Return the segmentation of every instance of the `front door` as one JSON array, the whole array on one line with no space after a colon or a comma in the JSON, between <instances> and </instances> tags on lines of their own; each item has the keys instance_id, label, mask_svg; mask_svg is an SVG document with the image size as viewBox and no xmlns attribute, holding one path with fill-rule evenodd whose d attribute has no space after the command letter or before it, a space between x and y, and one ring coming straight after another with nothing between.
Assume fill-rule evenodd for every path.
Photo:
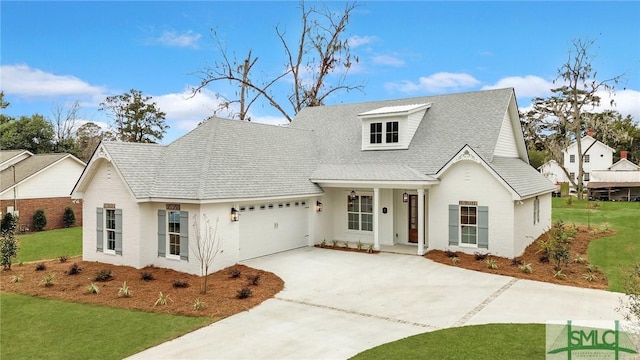
<instances>
[{"instance_id":1,"label":"front door","mask_svg":"<svg viewBox=\"0 0 640 360\"><path fill-rule=\"evenodd\" d=\"M418 243L418 199L417 195L409 195L409 200L408 204L409 210L409 243Z\"/></svg>"}]
</instances>

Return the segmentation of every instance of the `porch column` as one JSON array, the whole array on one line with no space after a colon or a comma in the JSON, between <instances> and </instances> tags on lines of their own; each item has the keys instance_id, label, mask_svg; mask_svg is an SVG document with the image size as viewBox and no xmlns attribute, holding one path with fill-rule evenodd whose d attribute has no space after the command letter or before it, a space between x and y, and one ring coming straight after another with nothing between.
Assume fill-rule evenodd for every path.
<instances>
[{"instance_id":1,"label":"porch column","mask_svg":"<svg viewBox=\"0 0 640 360\"><path fill-rule=\"evenodd\" d=\"M373 205L373 210L374 244L374 250L380 250L379 237L379 207L380 203L379 196L380 195L379 188L374 188Z\"/></svg>"},{"instance_id":2,"label":"porch column","mask_svg":"<svg viewBox=\"0 0 640 360\"><path fill-rule=\"evenodd\" d=\"M418 247L417 254L421 256L424 255L424 240L425 236L424 235L424 189L417 189L418 195Z\"/></svg>"}]
</instances>

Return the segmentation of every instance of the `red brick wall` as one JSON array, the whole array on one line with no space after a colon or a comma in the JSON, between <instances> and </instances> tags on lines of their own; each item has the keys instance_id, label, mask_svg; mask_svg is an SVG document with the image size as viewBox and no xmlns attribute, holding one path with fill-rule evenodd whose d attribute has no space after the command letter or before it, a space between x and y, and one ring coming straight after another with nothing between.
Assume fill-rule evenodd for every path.
<instances>
[{"instance_id":1,"label":"red brick wall","mask_svg":"<svg viewBox=\"0 0 640 360\"><path fill-rule=\"evenodd\" d=\"M14 209L19 211L20 216L18 230L25 226L33 232L33 216L36 211L40 209L44 210L47 221L45 230L64 228L63 215L66 207L72 207L76 218L75 226L82 226L82 202L73 203L70 197L61 197L59 198L23 199L16 200L17 207ZM5 214L8 206L14 206L14 200L0 200L0 211Z\"/></svg>"}]
</instances>

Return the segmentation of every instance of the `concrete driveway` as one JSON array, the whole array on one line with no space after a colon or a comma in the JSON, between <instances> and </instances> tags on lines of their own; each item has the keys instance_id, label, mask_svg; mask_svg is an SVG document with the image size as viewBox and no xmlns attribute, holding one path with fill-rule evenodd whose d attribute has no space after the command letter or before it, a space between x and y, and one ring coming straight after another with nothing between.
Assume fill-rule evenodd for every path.
<instances>
[{"instance_id":1,"label":"concrete driveway","mask_svg":"<svg viewBox=\"0 0 640 360\"><path fill-rule=\"evenodd\" d=\"M314 248L304 248L250 260L243 264L273 272L285 280L285 289L275 297L254 308L135 355L130 359L345 359L369 348L412 335L449 327L488 323L544 323L548 320L608 320L621 318L614 310L622 294L556 285L476 272L436 263L418 256L383 253L371 255Z\"/></svg>"}]
</instances>

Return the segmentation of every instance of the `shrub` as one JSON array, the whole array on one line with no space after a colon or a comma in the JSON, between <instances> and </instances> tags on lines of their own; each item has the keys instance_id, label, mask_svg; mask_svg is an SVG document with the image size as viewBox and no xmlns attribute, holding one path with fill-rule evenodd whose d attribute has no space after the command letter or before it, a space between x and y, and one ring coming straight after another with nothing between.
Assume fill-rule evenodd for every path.
<instances>
[{"instance_id":1,"label":"shrub","mask_svg":"<svg viewBox=\"0 0 640 360\"><path fill-rule=\"evenodd\" d=\"M357 250L359 250L359 251L363 249L364 245L360 240L359 240L356 245Z\"/></svg>"},{"instance_id":2,"label":"shrub","mask_svg":"<svg viewBox=\"0 0 640 360\"><path fill-rule=\"evenodd\" d=\"M15 227L11 228L3 230L0 238L0 262L4 270L10 270L13 259L17 256L18 248L18 241L14 233ZM12 214L7 214L9 215L13 218Z\"/></svg>"},{"instance_id":3,"label":"shrub","mask_svg":"<svg viewBox=\"0 0 640 360\"><path fill-rule=\"evenodd\" d=\"M45 229L47 222L46 216L45 215L44 210L40 209L34 213L33 218L33 224L34 230L39 231L41 231Z\"/></svg>"},{"instance_id":4,"label":"shrub","mask_svg":"<svg viewBox=\"0 0 640 360\"><path fill-rule=\"evenodd\" d=\"M67 228L71 227L75 224L76 218L73 209L70 207L66 207L63 214L63 222L65 227Z\"/></svg>"},{"instance_id":5,"label":"shrub","mask_svg":"<svg viewBox=\"0 0 640 360\"><path fill-rule=\"evenodd\" d=\"M374 248L374 244L369 244L367 248L367 253L373 253Z\"/></svg>"},{"instance_id":6,"label":"shrub","mask_svg":"<svg viewBox=\"0 0 640 360\"><path fill-rule=\"evenodd\" d=\"M46 270L46 265L43 263L38 263L35 268L35 271L42 271Z\"/></svg>"},{"instance_id":7,"label":"shrub","mask_svg":"<svg viewBox=\"0 0 640 360\"><path fill-rule=\"evenodd\" d=\"M63 255L58 258L60 263L64 263L68 261L69 257L68 255Z\"/></svg>"},{"instance_id":8,"label":"shrub","mask_svg":"<svg viewBox=\"0 0 640 360\"><path fill-rule=\"evenodd\" d=\"M47 274L49 275L45 275L39 284L44 286L46 287L50 287L54 285L54 279L55 275L53 274Z\"/></svg>"},{"instance_id":9,"label":"shrub","mask_svg":"<svg viewBox=\"0 0 640 360\"><path fill-rule=\"evenodd\" d=\"M76 275L80 273L82 269L79 267L77 263L73 263L70 267L68 271L64 272L68 275Z\"/></svg>"},{"instance_id":10,"label":"shrub","mask_svg":"<svg viewBox=\"0 0 640 360\"><path fill-rule=\"evenodd\" d=\"M194 310L203 310L206 306L205 302L199 299L201 298L196 298L193 305Z\"/></svg>"},{"instance_id":11,"label":"shrub","mask_svg":"<svg viewBox=\"0 0 640 360\"><path fill-rule=\"evenodd\" d=\"M332 240L332 245L334 248L338 246L338 240Z\"/></svg>"},{"instance_id":12,"label":"shrub","mask_svg":"<svg viewBox=\"0 0 640 360\"><path fill-rule=\"evenodd\" d=\"M251 275L247 276L247 278L249 281L249 285L258 285L260 281L260 275L258 274L254 275Z\"/></svg>"},{"instance_id":13,"label":"shrub","mask_svg":"<svg viewBox=\"0 0 640 360\"><path fill-rule=\"evenodd\" d=\"M140 273L140 279L143 281L148 282L154 280L154 278L153 274L149 272L144 271Z\"/></svg>"},{"instance_id":14,"label":"shrub","mask_svg":"<svg viewBox=\"0 0 640 360\"><path fill-rule=\"evenodd\" d=\"M474 252L474 254L475 260L480 261L485 260L489 255L489 253Z\"/></svg>"},{"instance_id":15,"label":"shrub","mask_svg":"<svg viewBox=\"0 0 640 360\"><path fill-rule=\"evenodd\" d=\"M170 299L169 294L165 295L161 292L159 292L159 295L157 300L155 301L154 306L163 305L167 305L168 303L173 301L174 300Z\"/></svg>"},{"instance_id":16,"label":"shrub","mask_svg":"<svg viewBox=\"0 0 640 360\"><path fill-rule=\"evenodd\" d=\"M565 275L561 269L559 270L558 270L554 273L553 277L557 279L562 279L566 278L566 273Z\"/></svg>"},{"instance_id":17,"label":"shrub","mask_svg":"<svg viewBox=\"0 0 640 360\"><path fill-rule=\"evenodd\" d=\"M118 296L121 297L127 297L127 298L132 296L132 292L127 285L126 281L124 281L122 287L119 288L118 292Z\"/></svg>"},{"instance_id":18,"label":"shrub","mask_svg":"<svg viewBox=\"0 0 640 360\"><path fill-rule=\"evenodd\" d=\"M23 277L22 275L13 275L10 281L12 283L17 283L22 281Z\"/></svg>"},{"instance_id":19,"label":"shrub","mask_svg":"<svg viewBox=\"0 0 640 360\"><path fill-rule=\"evenodd\" d=\"M112 279L112 275L111 270L105 269L99 271L95 278L95 281L105 282L110 280Z\"/></svg>"},{"instance_id":20,"label":"shrub","mask_svg":"<svg viewBox=\"0 0 640 360\"><path fill-rule=\"evenodd\" d=\"M349 243L348 241L344 241L343 243L343 247L345 248L349 248Z\"/></svg>"},{"instance_id":21,"label":"shrub","mask_svg":"<svg viewBox=\"0 0 640 360\"><path fill-rule=\"evenodd\" d=\"M451 257L451 261L453 265L457 265L459 262L460 258L456 256L457 257Z\"/></svg>"},{"instance_id":22,"label":"shrub","mask_svg":"<svg viewBox=\"0 0 640 360\"><path fill-rule=\"evenodd\" d=\"M580 264L585 264L586 262L586 261L580 254L576 254L574 260L575 263Z\"/></svg>"},{"instance_id":23,"label":"shrub","mask_svg":"<svg viewBox=\"0 0 640 360\"><path fill-rule=\"evenodd\" d=\"M15 232L15 230L17 226L17 222L18 218L11 213L7 212L2 218L0 226L0 231L4 232L6 231Z\"/></svg>"},{"instance_id":24,"label":"shrub","mask_svg":"<svg viewBox=\"0 0 640 360\"><path fill-rule=\"evenodd\" d=\"M485 261L485 264L486 262L488 268L493 269L497 269L498 267L498 266L495 260L491 258L487 258Z\"/></svg>"},{"instance_id":25,"label":"shrub","mask_svg":"<svg viewBox=\"0 0 640 360\"><path fill-rule=\"evenodd\" d=\"M252 292L250 288L246 287L242 288L243 289L238 290L236 297L238 299L245 299L252 296Z\"/></svg>"},{"instance_id":26,"label":"shrub","mask_svg":"<svg viewBox=\"0 0 640 360\"><path fill-rule=\"evenodd\" d=\"M450 258L457 258L458 256L456 252L452 251L447 249L446 251L445 249L445 255Z\"/></svg>"},{"instance_id":27,"label":"shrub","mask_svg":"<svg viewBox=\"0 0 640 360\"><path fill-rule=\"evenodd\" d=\"M521 272L526 273L531 273L533 272L532 267L530 263L526 263L528 264L523 264L519 265L519 268Z\"/></svg>"},{"instance_id":28,"label":"shrub","mask_svg":"<svg viewBox=\"0 0 640 360\"><path fill-rule=\"evenodd\" d=\"M173 283L173 287L176 288L185 288L189 287L189 285L187 281L179 280L174 280Z\"/></svg>"},{"instance_id":29,"label":"shrub","mask_svg":"<svg viewBox=\"0 0 640 360\"><path fill-rule=\"evenodd\" d=\"M239 269L235 268L234 268L229 271L230 278L240 278L241 274L241 271Z\"/></svg>"},{"instance_id":30,"label":"shrub","mask_svg":"<svg viewBox=\"0 0 640 360\"><path fill-rule=\"evenodd\" d=\"M100 291L98 285L92 282L87 288L87 293L92 294L99 294Z\"/></svg>"},{"instance_id":31,"label":"shrub","mask_svg":"<svg viewBox=\"0 0 640 360\"><path fill-rule=\"evenodd\" d=\"M323 239L319 244L320 247L322 248L326 247L326 239Z\"/></svg>"},{"instance_id":32,"label":"shrub","mask_svg":"<svg viewBox=\"0 0 640 360\"><path fill-rule=\"evenodd\" d=\"M585 273L584 272L583 277L584 279L590 282L597 280L597 275L594 273L589 271Z\"/></svg>"}]
</instances>

